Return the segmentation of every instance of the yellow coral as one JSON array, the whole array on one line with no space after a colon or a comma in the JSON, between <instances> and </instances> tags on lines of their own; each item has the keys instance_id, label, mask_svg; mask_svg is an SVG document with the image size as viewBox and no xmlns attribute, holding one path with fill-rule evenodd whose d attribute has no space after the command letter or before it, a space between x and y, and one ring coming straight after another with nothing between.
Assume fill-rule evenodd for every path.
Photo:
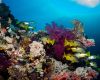
<instances>
[{"instance_id":1,"label":"yellow coral","mask_svg":"<svg viewBox=\"0 0 100 80\"><path fill-rule=\"evenodd\" d=\"M21 54L25 54L25 51L23 47L19 47L19 51Z\"/></svg>"},{"instance_id":2,"label":"yellow coral","mask_svg":"<svg viewBox=\"0 0 100 80\"><path fill-rule=\"evenodd\" d=\"M6 50L2 47L0 47L0 50Z\"/></svg>"}]
</instances>

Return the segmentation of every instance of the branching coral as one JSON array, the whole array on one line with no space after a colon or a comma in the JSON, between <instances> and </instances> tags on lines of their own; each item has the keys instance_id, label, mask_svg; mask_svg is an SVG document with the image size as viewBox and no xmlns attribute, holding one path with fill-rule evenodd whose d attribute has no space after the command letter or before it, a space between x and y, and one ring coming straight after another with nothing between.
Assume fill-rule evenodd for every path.
<instances>
[{"instance_id":1,"label":"branching coral","mask_svg":"<svg viewBox=\"0 0 100 80\"><path fill-rule=\"evenodd\" d=\"M98 72L97 72L90 67L85 67L87 68L82 67L78 67L75 71L74 73L81 77L82 78L86 80L90 80L94 79L98 76Z\"/></svg>"},{"instance_id":2,"label":"branching coral","mask_svg":"<svg viewBox=\"0 0 100 80\"><path fill-rule=\"evenodd\" d=\"M84 37L82 37L78 40L84 45L82 46L88 47L95 46L95 42L94 39L87 39Z\"/></svg>"},{"instance_id":3,"label":"branching coral","mask_svg":"<svg viewBox=\"0 0 100 80\"><path fill-rule=\"evenodd\" d=\"M29 80L29 79L27 75L26 68L24 67L19 66L17 67L11 66L13 67L9 67L8 69L8 73L9 71L10 76L8 80L14 80L12 79L21 80Z\"/></svg>"}]
</instances>

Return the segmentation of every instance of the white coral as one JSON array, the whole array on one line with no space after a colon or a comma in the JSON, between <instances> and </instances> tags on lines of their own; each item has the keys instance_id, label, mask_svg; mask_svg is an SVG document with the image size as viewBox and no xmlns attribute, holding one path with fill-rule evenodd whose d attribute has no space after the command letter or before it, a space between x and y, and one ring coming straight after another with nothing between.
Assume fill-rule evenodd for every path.
<instances>
[{"instance_id":1,"label":"white coral","mask_svg":"<svg viewBox=\"0 0 100 80\"><path fill-rule=\"evenodd\" d=\"M68 65L67 64L63 64L63 63L54 59L53 59L55 63L54 64L54 72L58 73L59 72L66 71L68 69Z\"/></svg>"},{"instance_id":2,"label":"white coral","mask_svg":"<svg viewBox=\"0 0 100 80\"><path fill-rule=\"evenodd\" d=\"M79 76L83 77L86 76L87 71L88 70L83 67L79 67L73 72Z\"/></svg>"},{"instance_id":3,"label":"white coral","mask_svg":"<svg viewBox=\"0 0 100 80\"><path fill-rule=\"evenodd\" d=\"M45 49L42 47L44 47L42 43L40 42L34 41L29 45L30 49L30 53L32 57L41 56L39 55L44 56L45 54Z\"/></svg>"},{"instance_id":4,"label":"white coral","mask_svg":"<svg viewBox=\"0 0 100 80\"><path fill-rule=\"evenodd\" d=\"M7 36L8 37L4 37L4 38L8 43L12 43L13 42L13 38L11 38Z\"/></svg>"}]
</instances>

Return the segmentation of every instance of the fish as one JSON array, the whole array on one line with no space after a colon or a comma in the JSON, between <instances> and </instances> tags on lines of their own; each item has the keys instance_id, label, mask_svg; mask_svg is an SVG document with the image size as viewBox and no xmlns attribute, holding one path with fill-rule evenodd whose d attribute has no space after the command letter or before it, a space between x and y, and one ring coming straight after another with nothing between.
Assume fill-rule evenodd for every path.
<instances>
[{"instance_id":1,"label":"fish","mask_svg":"<svg viewBox=\"0 0 100 80\"><path fill-rule=\"evenodd\" d=\"M24 24L29 25L29 22L24 22Z\"/></svg>"},{"instance_id":2,"label":"fish","mask_svg":"<svg viewBox=\"0 0 100 80\"><path fill-rule=\"evenodd\" d=\"M81 52L79 53L84 52L86 51L82 48L78 47L76 48L72 48L70 49L74 52Z\"/></svg>"},{"instance_id":3,"label":"fish","mask_svg":"<svg viewBox=\"0 0 100 80\"><path fill-rule=\"evenodd\" d=\"M97 66L96 62L90 62L90 66L96 68L97 68Z\"/></svg>"},{"instance_id":4,"label":"fish","mask_svg":"<svg viewBox=\"0 0 100 80\"><path fill-rule=\"evenodd\" d=\"M21 21L28 25L36 23L35 21Z\"/></svg>"},{"instance_id":5,"label":"fish","mask_svg":"<svg viewBox=\"0 0 100 80\"><path fill-rule=\"evenodd\" d=\"M29 25L31 24L28 22L17 22L16 24L21 28L26 30L27 31L31 29L32 30L34 30L36 28Z\"/></svg>"},{"instance_id":6,"label":"fish","mask_svg":"<svg viewBox=\"0 0 100 80\"><path fill-rule=\"evenodd\" d=\"M87 58L90 60L96 59L100 59L100 56L98 55L99 56L93 55Z\"/></svg>"},{"instance_id":7,"label":"fish","mask_svg":"<svg viewBox=\"0 0 100 80\"><path fill-rule=\"evenodd\" d=\"M91 67L96 68L98 67L96 63L97 62L89 61L87 59L86 64L87 65Z\"/></svg>"},{"instance_id":8,"label":"fish","mask_svg":"<svg viewBox=\"0 0 100 80\"><path fill-rule=\"evenodd\" d=\"M78 62L77 58L72 54L68 54L64 53L63 59L64 58L69 61L71 61L71 63L75 63Z\"/></svg>"},{"instance_id":9,"label":"fish","mask_svg":"<svg viewBox=\"0 0 100 80\"><path fill-rule=\"evenodd\" d=\"M74 55L78 58L82 58L91 56L90 55L90 52L85 52L87 53L77 53Z\"/></svg>"},{"instance_id":10,"label":"fish","mask_svg":"<svg viewBox=\"0 0 100 80\"><path fill-rule=\"evenodd\" d=\"M79 46L79 43L75 41L69 41L65 39L64 44L64 46L72 46L76 47Z\"/></svg>"},{"instance_id":11,"label":"fish","mask_svg":"<svg viewBox=\"0 0 100 80\"><path fill-rule=\"evenodd\" d=\"M42 38L43 43L47 43L53 45L54 45L55 42L56 41L45 37Z\"/></svg>"}]
</instances>

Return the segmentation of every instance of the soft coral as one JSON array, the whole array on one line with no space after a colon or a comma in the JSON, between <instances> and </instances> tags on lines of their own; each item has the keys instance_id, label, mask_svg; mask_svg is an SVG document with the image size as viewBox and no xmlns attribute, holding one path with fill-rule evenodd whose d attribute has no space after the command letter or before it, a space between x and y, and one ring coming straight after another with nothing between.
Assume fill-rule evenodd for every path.
<instances>
[{"instance_id":1,"label":"soft coral","mask_svg":"<svg viewBox=\"0 0 100 80\"><path fill-rule=\"evenodd\" d=\"M65 38L69 40L74 40L75 39L75 35L74 34L70 29L62 28L59 26L54 22L52 22L52 25L48 24L46 26L47 33L50 35L50 38L55 39L57 41L62 38Z\"/></svg>"}]
</instances>

